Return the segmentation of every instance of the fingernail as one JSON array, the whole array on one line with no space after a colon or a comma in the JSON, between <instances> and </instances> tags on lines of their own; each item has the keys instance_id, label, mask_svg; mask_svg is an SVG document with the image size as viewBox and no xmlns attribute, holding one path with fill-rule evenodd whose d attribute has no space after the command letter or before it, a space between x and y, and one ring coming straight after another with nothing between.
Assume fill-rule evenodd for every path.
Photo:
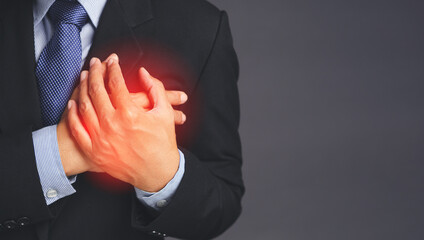
<instances>
[{"instance_id":1,"label":"fingernail","mask_svg":"<svg viewBox=\"0 0 424 240\"><path fill-rule=\"evenodd\" d=\"M112 53L114 54L111 54L111 58L112 58L117 62L119 62L119 58L117 54L116 53Z\"/></svg>"},{"instance_id":2,"label":"fingernail","mask_svg":"<svg viewBox=\"0 0 424 240\"><path fill-rule=\"evenodd\" d=\"M148 76L150 76L149 72L143 67L141 69L143 73L144 74Z\"/></svg>"},{"instance_id":3,"label":"fingernail","mask_svg":"<svg viewBox=\"0 0 424 240\"><path fill-rule=\"evenodd\" d=\"M72 105L72 100L71 100L69 101L68 102L68 106L67 104L68 110L71 109Z\"/></svg>"},{"instance_id":4,"label":"fingernail","mask_svg":"<svg viewBox=\"0 0 424 240\"><path fill-rule=\"evenodd\" d=\"M183 103L187 101L188 97L185 93L182 93L180 97L181 98L181 102L183 102Z\"/></svg>"},{"instance_id":5,"label":"fingernail","mask_svg":"<svg viewBox=\"0 0 424 240\"><path fill-rule=\"evenodd\" d=\"M114 63L115 59L113 57L109 59L107 64L109 67Z\"/></svg>"},{"instance_id":6,"label":"fingernail","mask_svg":"<svg viewBox=\"0 0 424 240\"><path fill-rule=\"evenodd\" d=\"M185 122L186 120L186 116L183 112L182 117L182 121Z\"/></svg>"},{"instance_id":7,"label":"fingernail","mask_svg":"<svg viewBox=\"0 0 424 240\"><path fill-rule=\"evenodd\" d=\"M82 71L81 73L80 80L81 82L85 80L86 80L88 73L87 71Z\"/></svg>"},{"instance_id":8,"label":"fingernail","mask_svg":"<svg viewBox=\"0 0 424 240\"><path fill-rule=\"evenodd\" d=\"M90 61L90 67L93 66L96 61L96 59L94 56Z\"/></svg>"},{"instance_id":9,"label":"fingernail","mask_svg":"<svg viewBox=\"0 0 424 240\"><path fill-rule=\"evenodd\" d=\"M116 53L113 53L109 55L105 60L105 62L107 62L111 59L113 59L118 62L119 60L119 59Z\"/></svg>"}]
</instances>

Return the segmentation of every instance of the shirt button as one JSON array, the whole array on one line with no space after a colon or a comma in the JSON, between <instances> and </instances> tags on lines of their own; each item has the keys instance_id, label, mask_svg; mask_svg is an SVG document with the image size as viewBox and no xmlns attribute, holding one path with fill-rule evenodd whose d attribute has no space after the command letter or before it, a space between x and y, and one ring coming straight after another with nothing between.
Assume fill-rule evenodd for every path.
<instances>
[{"instance_id":1,"label":"shirt button","mask_svg":"<svg viewBox=\"0 0 424 240\"><path fill-rule=\"evenodd\" d=\"M57 197L57 193L58 194L56 190L52 189L50 189L46 192L46 196L49 198L53 198Z\"/></svg>"},{"instance_id":2,"label":"shirt button","mask_svg":"<svg viewBox=\"0 0 424 240\"><path fill-rule=\"evenodd\" d=\"M164 207L168 204L167 200L160 200L156 202L156 206L160 208Z\"/></svg>"}]
</instances>

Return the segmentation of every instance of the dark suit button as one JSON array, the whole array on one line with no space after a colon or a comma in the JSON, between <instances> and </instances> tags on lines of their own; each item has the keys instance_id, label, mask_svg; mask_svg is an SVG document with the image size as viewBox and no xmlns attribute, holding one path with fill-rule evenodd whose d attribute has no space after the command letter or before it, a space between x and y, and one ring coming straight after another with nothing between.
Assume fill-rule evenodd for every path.
<instances>
[{"instance_id":1,"label":"dark suit button","mask_svg":"<svg viewBox=\"0 0 424 240\"><path fill-rule=\"evenodd\" d=\"M30 223L30 219L26 217L22 217L17 220L17 224L20 226L25 226L29 224Z\"/></svg>"},{"instance_id":2,"label":"dark suit button","mask_svg":"<svg viewBox=\"0 0 424 240\"><path fill-rule=\"evenodd\" d=\"M3 224L3 226L4 228L9 230L12 229L16 228L18 226L16 222L13 220L7 220L9 221L5 221Z\"/></svg>"}]
</instances>

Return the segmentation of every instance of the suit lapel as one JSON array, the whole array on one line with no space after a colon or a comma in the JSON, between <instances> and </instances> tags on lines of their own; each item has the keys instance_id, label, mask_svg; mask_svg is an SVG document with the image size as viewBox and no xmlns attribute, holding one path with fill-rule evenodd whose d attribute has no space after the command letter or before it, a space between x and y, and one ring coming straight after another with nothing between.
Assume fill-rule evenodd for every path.
<instances>
[{"instance_id":1,"label":"suit lapel","mask_svg":"<svg viewBox=\"0 0 424 240\"><path fill-rule=\"evenodd\" d=\"M6 1L2 2L1 10L5 10L1 13L1 23L0 44L3 62L0 59L0 116L7 116L7 118L0 119L0 123L8 127L21 127L24 125L32 125L33 131L42 127L39 99L34 71L35 67L34 37L33 28L33 2L29 0L24 1ZM43 222L36 225L36 234L40 240L46 240L48 236L48 222Z\"/></svg>"},{"instance_id":2,"label":"suit lapel","mask_svg":"<svg viewBox=\"0 0 424 240\"><path fill-rule=\"evenodd\" d=\"M32 125L35 130L42 126L41 121L39 103L34 71L35 65L34 46L33 23L32 1L28 0L22 1L6 1L2 2L2 20L0 40L0 50L2 57L0 60L0 96L1 116L7 116L7 118L0 119L0 123L12 128L24 125Z\"/></svg>"},{"instance_id":3,"label":"suit lapel","mask_svg":"<svg viewBox=\"0 0 424 240\"><path fill-rule=\"evenodd\" d=\"M150 0L109 0L106 4L101 16L98 27L95 34L92 45L85 62L83 69L88 69L88 63L92 57L96 57L102 60L106 59L111 53L116 53L120 58L120 64L125 77L133 74L136 67L140 61L143 54L141 47L134 33L134 28L138 28L149 20L153 18Z\"/></svg>"}]
</instances>

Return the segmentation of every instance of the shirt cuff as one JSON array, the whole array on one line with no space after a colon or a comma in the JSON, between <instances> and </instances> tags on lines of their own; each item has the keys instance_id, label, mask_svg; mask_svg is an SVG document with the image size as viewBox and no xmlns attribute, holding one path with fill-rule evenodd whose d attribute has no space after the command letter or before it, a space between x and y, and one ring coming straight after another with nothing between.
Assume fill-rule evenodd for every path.
<instances>
[{"instance_id":1,"label":"shirt cuff","mask_svg":"<svg viewBox=\"0 0 424 240\"><path fill-rule=\"evenodd\" d=\"M179 149L179 154L180 158L179 167L175 175L167 185L162 189L158 192L153 193L144 191L135 187L136 195L140 202L150 207L159 211L163 208L168 205L171 199L178 187L183 177L185 169L185 158L183 153Z\"/></svg>"},{"instance_id":2,"label":"shirt cuff","mask_svg":"<svg viewBox=\"0 0 424 240\"><path fill-rule=\"evenodd\" d=\"M32 135L37 169L39 174L41 184L47 205L49 205L60 199L76 192L76 190L70 185L76 181L76 176L67 177L66 175L61 161L57 139L57 125L52 125L33 132Z\"/></svg>"}]
</instances>

